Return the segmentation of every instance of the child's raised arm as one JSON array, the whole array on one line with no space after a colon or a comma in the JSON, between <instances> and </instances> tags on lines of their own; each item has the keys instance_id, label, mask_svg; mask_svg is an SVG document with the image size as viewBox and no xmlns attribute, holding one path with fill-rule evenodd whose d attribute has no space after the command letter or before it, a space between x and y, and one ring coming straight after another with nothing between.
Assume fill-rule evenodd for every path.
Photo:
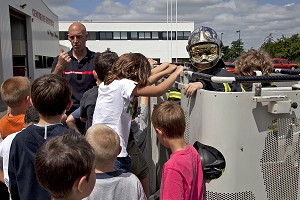
<instances>
[{"instance_id":1,"label":"child's raised arm","mask_svg":"<svg viewBox=\"0 0 300 200\"><path fill-rule=\"evenodd\" d=\"M151 74L149 78L148 79L148 84L150 85L156 82L164 76L169 74L175 71L177 67L176 65L168 63L164 63L160 65L151 70ZM155 71L153 70L156 69Z\"/></svg>"},{"instance_id":2,"label":"child's raised arm","mask_svg":"<svg viewBox=\"0 0 300 200\"><path fill-rule=\"evenodd\" d=\"M164 70L171 64L167 62L165 62L161 63L160 65L158 65L155 67L151 69L151 75L155 74Z\"/></svg>"},{"instance_id":3,"label":"child's raised arm","mask_svg":"<svg viewBox=\"0 0 300 200\"><path fill-rule=\"evenodd\" d=\"M136 96L148 96L157 97L162 95L166 93L170 87L174 84L177 78L183 70L185 68L182 66L178 66L174 65L176 66L176 70L166 79L164 81L157 85L151 85L143 87L140 87L138 86L134 89L132 94Z\"/></svg>"}]
</instances>

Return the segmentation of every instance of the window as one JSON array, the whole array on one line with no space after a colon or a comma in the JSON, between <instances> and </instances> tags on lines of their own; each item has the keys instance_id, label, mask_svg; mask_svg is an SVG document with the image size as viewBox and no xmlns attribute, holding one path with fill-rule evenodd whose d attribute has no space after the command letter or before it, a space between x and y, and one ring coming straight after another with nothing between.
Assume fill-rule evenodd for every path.
<instances>
[{"instance_id":1,"label":"window","mask_svg":"<svg viewBox=\"0 0 300 200\"><path fill-rule=\"evenodd\" d=\"M66 31L60 31L59 34L59 40L68 40L68 32Z\"/></svg>"},{"instance_id":2,"label":"window","mask_svg":"<svg viewBox=\"0 0 300 200\"><path fill-rule=\"evenodd\" d=\"M116 40L121 40L119 39L123 40L126 40L127 38L127 32L113 32L113 39Z\"/></svg>"},{"instance_id":3,"label":"window","mask_svg":"<svg viewBox=\"0 0 300 200\"><path fill-rule=\"evenodd\" d=\"M145 39L145 33L143 32L139 32L138 34L138 38L141 39Z\"/></svg>"},{"instance_id":4,"label":"window","mask_svg":"<svg viewBox=\"0 0 300 200\"><path fill-rule=\"evenodd\" d=\"M175 62L179 63L183 63L182 64L186 63L190 63L190 62L189 58L177 58L177 60L176 62L176 58L172 58L172 63L177 63Z\"/></svg>"},{"instance_id":5,"label":"window","mask_svg":"<svg viewBox=\"0 0 300 200\"><path fill-rule=\"evenodd\" d=\"M52 57L37 55L35 57L35 68L51 68L54 58Z\"/></svg>"},{"instance_id":6,"label":"window","mask_svg":"<svg viewBox=\"0 0 300 200\"><path fill-rule=\"evenodd\" d=\"M146 32L144 33L145 35L145 39L151 39L151 32Z\"/></svg>"},{"instance_id":7,"label":"window","mask_svg":"<svg viewBox=\"0 0 300 200\"><path fill-rule=\"evenodd\" d=\"M158 32L152 32L152 39L156 40L160 39L159 38Z\"/></svg>"},{"instance_id":8,"label":"window","mask_svg":"<svg viewBox=\"0 0 300 200\"><path fill-rule=\"evenodd\" d=\"M19 56L13 55L13 66L26 66L26 57L24 56Z\"/></svg>"},{"instance_id":9,"label":"window","mask_svg":"<svg viewBox=\"0 0 300 200\"><path fill-rule=\"evenodd\" d=\"M163 32L162 34L162 38L163 40L167 40L167 33L168 35L168 40L171 40L171 31L167 31L169 32ZM175 36L176 32L172 31L172 40L175 40Z\"/></svg>"},{"instance_id":10,"label":"window","mask_svg":"<svg viewBox=\"0 0 300 200\"><path fill-rule=\"evenodd\" d=\"M177 34L177 39L180 40L187 40L189 37L191 33L188 31L178 31Z\"/></svg>"},{"instance_id":11,"label":"window","mask_svg":"<svg viewBox=\"0 0 300 200\"><path fill-rule=\"evenodd\" d=\"M138 32L131 32L131 39L138 39Z\"/></svg>"},{"instance_id":12,"label":"window","mask_svg":"<svg viewBox=\"0 0 300 200\"><path fill-rule=\"evenodd\" d=\"M138 39L149 39L147 40L151 39L151 32L138 32Z\"/></svg>"},{"instance_id":13,"label":"window","mask_svg":"<svg viewBox=\"0 0 300 200\"><path fill-rule=\"evenodd\" d=\"M100 32L100 40L112 40L113 38L113 32Z\"/></svg>"},{"instance_id":14,"label":"window","mask_svg":"<svg viewBox=\"0 0 300 200\"><path fill-rule=\"evenodd\" d=\"M99 40L99 32L88 32L88 40Z\"/></svg>"}]
</instances>

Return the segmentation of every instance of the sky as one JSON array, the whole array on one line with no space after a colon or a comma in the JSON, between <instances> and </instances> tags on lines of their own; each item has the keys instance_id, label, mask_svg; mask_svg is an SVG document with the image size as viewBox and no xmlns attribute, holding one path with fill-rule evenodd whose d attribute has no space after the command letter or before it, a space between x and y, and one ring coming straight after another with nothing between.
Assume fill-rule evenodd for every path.
<instances>
[{"instance_id":1,"label":"sky","mask_svg":"<svg viewBox=\"0 0 300 200\"><path fill-rule=\"evenodd\" d=\"M177 0L177 21L194 21L196 27L207 26L212 28L220 35L222 34L223 45L230 46L232 41L237 40L239 36L238 30L240 30L240 38L244 45L245 50L252 48L258 49L263 43L266 37L272 34L275 41L283 36L289 37L295 34L300 34L300 0ZM50 9L57 15L60 21L75 21L82 20L105 21L167 21L167 9L169 14L168 21L176 22L176 0L76 0L43 0ZM172 9L173 16L170 15Z\"/></svg>"}]
</instances>

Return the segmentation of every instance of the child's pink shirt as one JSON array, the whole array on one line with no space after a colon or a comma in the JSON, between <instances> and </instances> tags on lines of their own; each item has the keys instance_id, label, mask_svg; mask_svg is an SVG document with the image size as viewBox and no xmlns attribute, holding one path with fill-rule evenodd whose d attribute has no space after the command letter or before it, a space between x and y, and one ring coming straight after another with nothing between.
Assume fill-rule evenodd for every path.
<instances>
[{"instance_id":1,"label":"child's pink shirt","mask_svg":"<svg viewBox=\"0 0 300 200\"><path fill-rule=\"evenodd\" d=\"M162 174L162 180L160 190L160 199L164 200L168 199L185 200L200 200L204 199L204 189L203 174L200 156L194 147L190 145L188 145L187 149L174 152L170 157L170 159L164 164Z\"/></svg>"}]
</instances>

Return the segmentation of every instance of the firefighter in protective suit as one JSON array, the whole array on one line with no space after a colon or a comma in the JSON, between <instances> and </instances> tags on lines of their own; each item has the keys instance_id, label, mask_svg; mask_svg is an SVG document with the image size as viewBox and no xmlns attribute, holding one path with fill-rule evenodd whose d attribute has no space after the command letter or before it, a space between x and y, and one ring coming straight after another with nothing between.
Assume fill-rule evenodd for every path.
<instances>
[{"instance_id":1,"label":"firefighter in protective suit","mask_svg":"<svg viewBox=\"0 0 300 200\"><path fill-rule=\"evenodd\" d=\"M195 29L191 34L188 40L188 44L186 49L189 54L190 60L193 66L193 70L197 72L203 73L215 76L228 77L236 76L233 73L229 72L225 69L225 65L222 59L221 60L222 54L221 49L222 43L217 34L212 28L202 26L202 27ZM192 96L196 90L202 88L208 90L214 91L233 92L238 92L242 91L240 84L216 83L211 82L199 79L192 79L189 84L184 87L186 96Z\"/></svg>"}]
</instances>

